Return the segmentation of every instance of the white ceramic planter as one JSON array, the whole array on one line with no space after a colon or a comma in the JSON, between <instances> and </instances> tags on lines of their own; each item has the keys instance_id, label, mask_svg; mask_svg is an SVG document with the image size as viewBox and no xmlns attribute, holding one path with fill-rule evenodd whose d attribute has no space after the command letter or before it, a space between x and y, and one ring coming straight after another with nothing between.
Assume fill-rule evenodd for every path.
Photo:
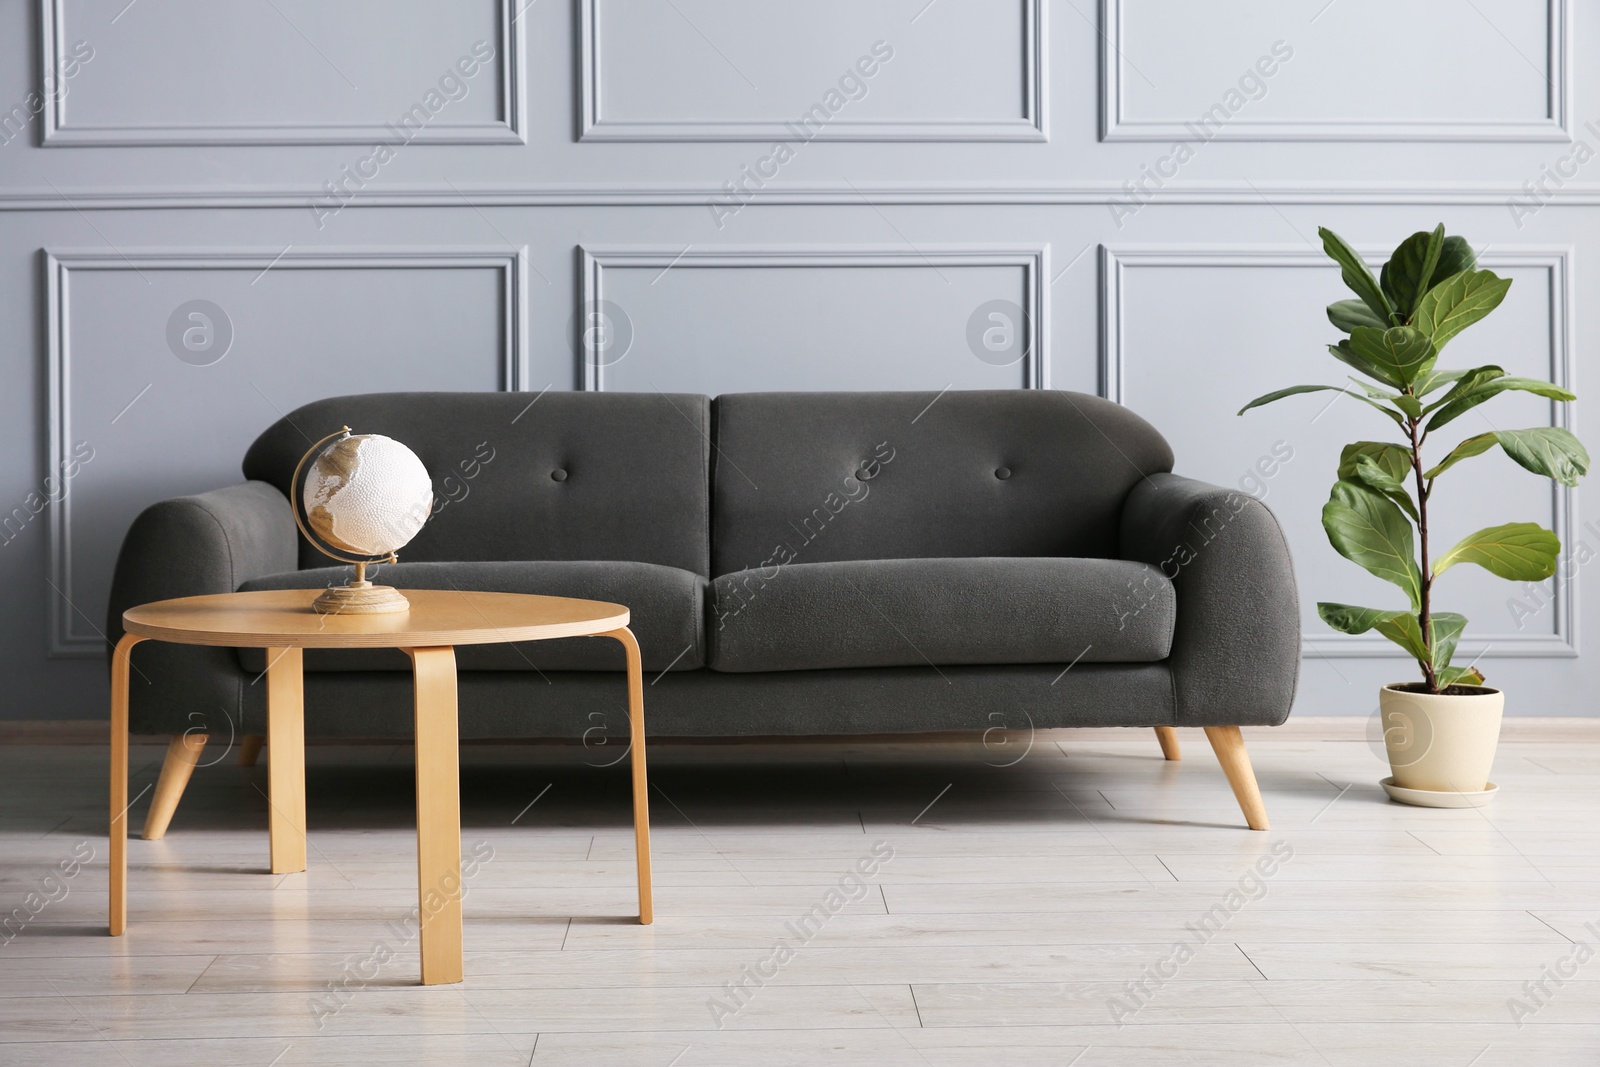
<instances>
[{"instance_id":1,"label":"white ceramic planter","mask_svg":"<svg viewBox=\"0 0 1600 1067\"><path fill-rule=\"evenodd\" d=\"M1485 790L1496 752L1504 704L1503 692L1484 686L1469 686L1474 692L1460 696L1408 691L1397 685L1389 685L1380 690L1380 711L1385 743L1395 784L1407 789L1454 793L1477 793Z\"/></svg>"}]
</instances>

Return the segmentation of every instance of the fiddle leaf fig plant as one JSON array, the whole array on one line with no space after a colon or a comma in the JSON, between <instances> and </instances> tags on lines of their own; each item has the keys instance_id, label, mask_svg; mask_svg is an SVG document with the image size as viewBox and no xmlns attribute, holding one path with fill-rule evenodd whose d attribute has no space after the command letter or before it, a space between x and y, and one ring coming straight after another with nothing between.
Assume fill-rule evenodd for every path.
<instances>
[{"instance_id":1,"label":"fiddle leaf fig plant","mask_svg":"<svg viewBox=\"0 0 1600 1067\"><path fill-rule=\"evenodd\" d=\"M1323 528L1336 552L1403 591L1407 606L1396 610L1319 602L1319 616L1334 629L1354 635L1374 630L1403 648L1419 664L1426 692L1439 694L1454 685L1483 683L1478 669L1451 663L1468 620L1459 614L1434 610L1434 582L1455 564L1472 563L1511 581L1539 581L1554 575L1561 546L1556 534L1532 522L1512 522L1475 531L1439 554L1431 543L1429 507L1437 478L1463 462L1498 447L1520 467L1574 487L1589 468L1589 455L1573 433L1557 427L1486 431L1464 438L1432 463L1424 460L1424 449L1434 434L1474 408L1507 391L1528 392L1557 401L1574 401L1575 395L1550 382L1507 375L1498 365L1446 370L1436 366L1441 352L1454 337L1492 312L1503 300L1512 282L1477 268L1475 253L1463 237L1446 235L1443 226L1413 234L1400 244L1376 277L1345 241L1328 229L1318 228L1325 252L1340 266L1344 283L1356 296L1328 305L1327 318L1347 337L1328 348L1331 355L1360 374L1346 385L1298 385L1251 400L1239 413L1297 394L1332 390L1349 396L1388 418L1400 441L1356 441L1342 449L1334 485L1322 513Z\"/></svg>"}]
</instances>

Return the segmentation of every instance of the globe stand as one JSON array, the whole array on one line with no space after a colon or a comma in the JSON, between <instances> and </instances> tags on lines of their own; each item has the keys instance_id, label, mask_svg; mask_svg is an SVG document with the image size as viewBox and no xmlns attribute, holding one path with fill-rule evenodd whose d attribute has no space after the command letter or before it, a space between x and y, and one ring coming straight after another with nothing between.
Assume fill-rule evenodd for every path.
<instances>
[{"instance_id":1,"label":"globe stand","mask_svg":"<svg viewBox=\"0 0 1600 1067\"><path fill-rule=\"evenodd\" d=\"M317 536L304 512L302 473L307 463L335 438L350 436L350 428L346 426L312 445L298 463L292 476L290 499L292 517L299 531L315 549L335 560L355 567L355 579L343 585L329 587L314 600L310 608L317 613L327 615L368 615L407 612L410 602L394 587L374 584L366 579L366 568L373 563L393 563L397 561L395 553L362 557L335 550Z\"/></svg>"},{"instance_id":2,"label":"globe stand","mask_svg":"<svg viewBox=\"0 0 1600 1067\"><path fill-rule=\"evenodd\" d=\"M355 579L345 585L329 587L312 603L313 610L321 614L346 615L379 614L409 611L409 601L394 587L375 584L365 579L366 562L357 562Z\"/></svg>"}]
</instances>

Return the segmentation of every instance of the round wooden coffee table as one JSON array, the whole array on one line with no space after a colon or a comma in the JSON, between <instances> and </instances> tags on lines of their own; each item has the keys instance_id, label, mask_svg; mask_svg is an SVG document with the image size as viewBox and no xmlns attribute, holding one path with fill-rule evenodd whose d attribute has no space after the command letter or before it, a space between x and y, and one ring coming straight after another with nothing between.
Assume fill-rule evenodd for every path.
<instances>
[{"instance_id":1,"label":"round wooden coffee table","mask_svg":"<svg viewBox=\"0 0 1600 1067\"><path fill-rule=\"evenodd\" d=\"M457 983L463 979L457 682L454 646L589 636L611 637L623 645L626 656L640 923L652 923L652 911L641 663L627 608L618 604L550 596L451 590L404 590L411 610L400 614L322 615L310 608L320 589L247 592L182 598L143 605L124 612L125 632L112 659L110 833L110 934L121 935L126 928L126 864L128 757L128 689L131 649L145 639L197 645L267 649L270 871L282 874L306 869L302 650L308 648L400 648L410 656L414 671L421 983Z\"/></svg>"}]
</instances>

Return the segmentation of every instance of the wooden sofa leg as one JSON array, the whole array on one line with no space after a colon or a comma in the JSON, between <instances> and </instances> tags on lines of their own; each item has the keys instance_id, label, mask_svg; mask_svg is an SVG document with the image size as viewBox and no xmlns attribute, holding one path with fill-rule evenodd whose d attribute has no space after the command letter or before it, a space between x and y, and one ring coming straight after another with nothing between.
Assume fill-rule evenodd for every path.
<instances>
[{"instance_id":1,"label":"wooden sofa leg","mask_svg":"<svg viewBox=\"0 0 1600 1067\"><path fill-rule=\"evenodd\" d=\"M1204 727L1206 733L1250 828L1261 832L1270 828L1264 805L1240 729L1236 726Z\"/></svg>"},{"instance_id":2,"label":"wooden sofa leg","mask_svg":"<svg viewBox=\"0 0 1600 1067\"><path fill-rule=\"evenodd\" d=\"M1156 726L1154 729L1164 757L1168 761L1181 761L1181 748L1174 728L1167 726Z\"/></svg>"},{"instance_id":3,"label":"wooden sofa leg","mask_svg":"<svg viewBox=\"0 0 1600 1067\"><path fill-rule=\"evenodd\" d=\"M208 739L208 735L203 733L187 733L174 737L170 742L159 778L155 788L142 835L145 840L156 840L163 837Z\"/></svg>"},{"instance_id":4,"label":"wooden sofa leg","mask_svg":"<svg viewBox=\"0 0 1600 1067\"><path fill-rule=\"evenodd\" d=\"M262 735L247 735L242 735L239 756L239 766L248 768L256 766L264 739Z\"/></svg>"}]
</instances>

